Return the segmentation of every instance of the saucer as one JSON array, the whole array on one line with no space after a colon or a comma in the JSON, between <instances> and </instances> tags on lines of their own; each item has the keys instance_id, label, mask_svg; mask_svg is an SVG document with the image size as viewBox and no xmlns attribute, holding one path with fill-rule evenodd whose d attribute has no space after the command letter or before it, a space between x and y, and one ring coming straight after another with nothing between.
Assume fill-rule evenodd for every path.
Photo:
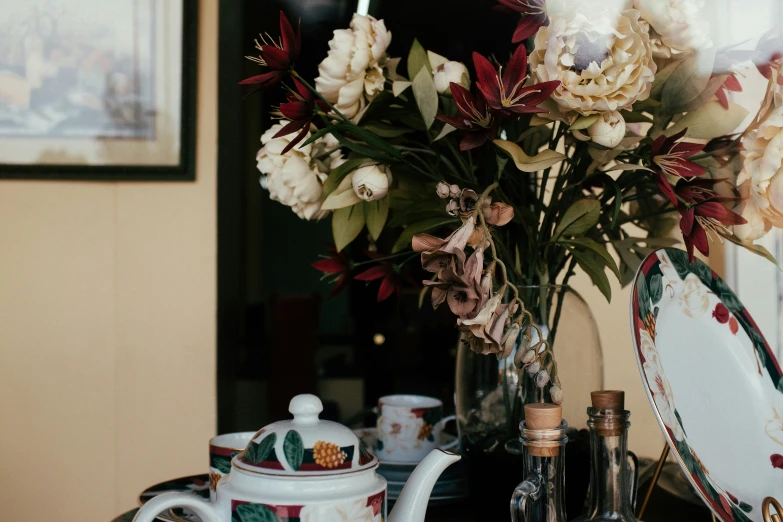
<instances>
[{"instance_id":1,"label":"saucer","mask_svg":"<svg viewBox=\"0 0 783 522\"><path fill-rule=\"evenodd\" d=\"M148 501L158 495L169 492L187 492L196 493L204 499L209 500L209 474L200 474L174 479L151 486L140 493L138 500L140 506L144 505ZM157 517L158 520L169 522L201 522L200 518L186 509L175 508L166 513L159 514Z\"/></svg>"},{"instance_id":2,"label":"saucer","mask_svg":"<svg viewBox=\"0 0 783 522\"><path fill-rule=\"evenodd\" d=\"M375 454L382 466L387 466L403 468L410 468L411 472L419 462L406 461L396 461L384 459L377 455L375 451L377 440L377 428L373 427L367 427L353 430L356 435L369 450ZM442 448L454 442L457 437L442 431L438 446Z\"/></svg>"}]
</instances>

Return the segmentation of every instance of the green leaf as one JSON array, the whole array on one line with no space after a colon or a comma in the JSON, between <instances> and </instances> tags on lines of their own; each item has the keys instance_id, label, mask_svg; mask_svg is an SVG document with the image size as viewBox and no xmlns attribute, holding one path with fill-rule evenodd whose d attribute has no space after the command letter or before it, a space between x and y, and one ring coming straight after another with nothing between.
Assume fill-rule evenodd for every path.
<instances>
[{"instance_id":1,"label":"green leaf","mask_svg":"<svg viewBox=\"0 0 783 522\"><path fill-rule=\"evenodd\" d=\"M620 279L620 274L618 266L614 259L605 247L592 239L583 237L566 240L560 240L558 243L565 245L578 247L586 251L594 253L604 264L607 267Z\"/></svg>"},{"instance_id":2,"label":"green leaf","mask_svg":"<svg viewBox=\"0 0 783 522\"><path fill-rule=\"evenodd\" d=\"M239 516L241 522L281 522L281 520L277 515L277 514L267 507L260 504L240 504L234 509Z\"/></svg>"},{"instance_id":3,"label":"green leaf","mask_svg":"<svg viewBox=\"0 0 783 522\"><path fill-rule=\"evenodd\" d=\"M390 158L377 150L363 144L349 140L339 132L333 130L332 134L338 141L341 145L361 155L386 163L390 163Z\"/></svg>"},{"instance_id":4,"label":"green leaf","mask_svg":"<svg viewBox=\"0 0 783 522\"><path fill-rule=\"evenodd\" d=\"M433 141L437 141L443 138L449 134L457 130L456 129L456 128L451 125L447 123L446 123L438 135Z\"/></svg>"},{"instance_id":5,"label":"green leaf","mask_svg":"<svg viewBox=\"0 0 783 522\"><path fill-rule=\"evenodd\" d=\"M295 148L300 148L310 144L327 134L331 133L333 131L340 127L331 125L321 129L320 129L313 134L299 145Z\"/></svg>"},{"instance_id":6,"label":"green leaf","mask_svg":"<svg viewBox=\"0 0 783 522\"><path fill-rule=\"evenodd\" d=\"M364 205L358 204L353 206L338 209L334 211L332 219L332 230L336 248L339 253L356 238L365 226Z\"/></svg>"},{"instance_id":7,"label":"green leaf","mask_svg":"<svg viewBox=\"0 0 783 522\"><path fill-rule=\"evenodd\" d=\"M216 469L225 475L231 471L231 460L229 457L211 456L210 463L211 467Z\"/></svg>"},{"instance_id":8,"label":"green leaf","mask_svg":"<svg viewBox=\"0 0 783 522\"><path fill-rule=\"evenodd\" d=\"M577 119L568 129L572 131L577 130L583 130L588 128L591 126L601 118L601 116L597 114L593 115L587 116L582 116Z\"/></svg>"},{"instance_id":9,"label":"green leaf","mask_svg":"<svg viewBox=\"0 0 783 522\"><path fill-rule=\"evenodd\" d=\"M663 296L662 274L654 274L650 279L648 287L649 289L649 295L653 305L659 303Z\"/></svg>"},{"instance_id":10,"label":"green leaf","mask_svg":"<svg viewBox=\"0 0 783 522\"><path fill-rule=\"evenodd\" d=\"M433 125L437 113L439 100L437 90L434 84L433 77L429 70L422 68L414 78L412 86L413 94L427 130Z\"/></svg>"},{"instance_id":11,"label":"green leaf","mask_svg":"<svg viewBox=\"0 0 783 522\"><path fill-rule=\"evenodd\" d=\"M324 183L323 190L327 196L333 192L338 188L345 177L364 164L373 161L367 158L354 158L348 160L344 163L331 171Z\"/></svg>"},{"instance_id":12,"label":"green leaf","mask_svg":"<svg viewBox=\"0 0 783 522\"><path fill-rule=\"evenodd\" d=\"M251 442L248 446L255 444L255 450L252 459L248 459L254 464L258 464L264 461L274 449L277 437L275 433L273 433L256 443Z\"/></svg>"},{"instance_id":13,"label":"green leaf","mask_svg":"<svg viewBox=\"0 0 783 522\"><path fill-rule=\"evenodd\" d=\"M411 129L396 127L379 122L364 124L361 128L365 129L382 138L393 138L401 136L405 134L413 132Z\"/></svg>"},{"instance_id":14,"label":"green leaf","mask_svg":"<svg viewBox=\"0 0 783 522\"><path fill-rule=\"evenodd\" d=\"M448 58L442 56L435 53L431 51L427 51L428 60L431 67L431 69L436 69L440 66L444 64L449 62Z\"/></svg>"},{"instance_id":15,"label":"green leaf","mask_svg":"<svg viewBox=\"0 0 783 522\"><path fill-rule=\"evenodd\" d=\"M402 153L397 149L391 145L385 140L367 129L358 127L351 127L349 130L351 134L360 139L371 146L381 150L393 158L400 160L403 159Z\"/></svg>"},{"instance_id":16,"label":"green leaf","mask_svg":"<svg viewBox=\"0 0 783 522\"><path fill-rule=\"evenodd\" d=\"M322 210L334 210L353 206L362 202L353 189L352 180L352 175L343 178L338 187L327 196L321 206Z\"/></svg>"},{"instance_id":17,"label":"green leaf","mask_svg":"<svg viewBox=\"0 0 783 522\"><path fill-rule=\"evenodd\" d=\"M529 156L515 143L504 140L497 139L492 142L512 159L519 170L523 172L530 173L541 171L546 169L562 161L566 158L562 153L549 149L544 150L535 156Z\"/></svg>"},{"instance_id":18,"label":"green leaf","mask_svg":"<svg viewBox=\"0 0 783 522\"><path fill-rule=\"evenodd\" d=\"M684 280L691 272L691 265L686 252L678 249L668 249L667 253L672 264L681 279Z\"/></svg>"},{"instance_id":19,"label":"green leaf","mask_svg":"<svg viewBox=\"0 0 783 522\"><path fill-rule=\"evenodd\" d=\"M408 81L401 80L393 81L392 87L392 91L395 97L397 97L412 85L412 82Z\"/></svg>"},{"instance_id":20,"label":"green leaf","mask_svg":"<svg viewBox=\"0 0 783 522\"><path fill-rule=\"evenodd\" d=\"M662 111L667 114L675 114L682 111L705 90L713 71L715 60L716 51L714 47L709 49L701 50L684 59L668 79L663 87L661 98L662 104Z\"/></svg>"},{"instance_id":21,"label":"green leaf","mask_svg":"<svg viewBox=\"0 0 783 522\"><path fill-rule=\"evenodd\" d=\"M414 223L405 228L396 241L392 249L392 253L396 253L411 245L412 239L414 235L432 230L448 224L455 224L458 222L455 218L448 216L441 216L441 217L429 219Z\"/></svg>"},{"instance_id":22,"label":"green leaf","mask_svg":"<svg viewBox=\"0 0 783 522\"><path fill-rule=\"evenodd\" d=\"M589 253L573 249L572 254L576 260L578 265L584 270L608 301L611 302L611 285L604 271L603 265L599 262Z\"/></svg>"},{"instance_id":23,"label":"green leaf","mask_svg":"<svg viewBox=\"0 0 783 522\"><path fill-rule=\"evenodd\" d=\"M681 118L676 124L665 131L667 136L673 135L687 128L686 137L697 139L711 139L722 136L732 134L748 115L748 110L739 105L730 102L728 110L724 108L719 101L711 101Z\"/></svg>"},{"instance_id":24,"label":"green leaf","mask_svg":"<svg viewBox=\"0 0 783 522\"><path fill-rule=\"evenodd\" d=\"M388 216L390 199L389 197L385 197L379 200L364 202L364 209L366 224L369 232L373 240L377 241L381 234L385 225Z\"/></svg>"},{"instance_id":25,"label":"green leaf","mask_svg":"<svg viewBox=\"0 0 783 522\"><path fill-rule=\"evenodd\" d=\"M416 38L414 40L408 56L407 65L409 79L414 79L422 68L425 68L431 76L432 72L428 56L425 50Z\"/></svg>"},{"instance_id":26,"label":"green leaf","mask_svg":"<svg viewBox=\"0 0 783 522\"><path fill-rule=\"evenodd\" d=\"M584 233L596 225L599 222L601 205L598 200L586 198L576 201L565 213L556 227L553 237L553 241L557 241L561 235L572 236Z\"/></svg>"},{"instance_id":27,"label":"green leaf","mask_svg":"<svg viewBox=\"0 0 783 522\"><path fill-rule=\"evenodd\" d=\"M649 294L649 288L646 277L642 275L638 278L637 287L637 297L639 305L639 314L642 319L646 321L646 318L650 311L651 302Z\"/></svg>"},{"instance_id":28,"label":"green leaf","mask_svg":"<svg viewBox=\"0 0 783 522\"><path fill-rule=\"evenodd\" d=\"M776 259L766 248L761 245L754 244L750 242L744 242L731 233L723 232L719 230L719 234L724 238L735 244L741 246L747 250L770 261L780 268Z\"/></svg>"},{"instance_id":29,"label":"green leaf","mask_svg":"<svg viewBox=\"0 0 783 522\"><path fill-rule=\"evenodd\" d=\"M737 314L741 312L744 307L732 290L724 280L720 279L715 282L718 296L730 312Z\"/></svg>"},{"instance_id":30,"label":"green leaf","mask_svg":"<svg viewBox=\"0 0 783 522\"><path fill-rule=\"evenodd\" d=\"M298 470L301 465L304 458L304 445L301 435L295 430L289 430L284 439L283 450L286 460L293 470Z\"/></svg>"}]
</instances>

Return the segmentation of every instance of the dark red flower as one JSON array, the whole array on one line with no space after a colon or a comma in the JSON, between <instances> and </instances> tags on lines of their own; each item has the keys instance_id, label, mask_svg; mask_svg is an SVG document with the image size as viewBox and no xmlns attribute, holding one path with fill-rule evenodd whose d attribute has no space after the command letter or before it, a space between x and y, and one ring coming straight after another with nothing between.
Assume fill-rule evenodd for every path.
<instances>
[{"instance_id":1,"label":"dark red flower","mask_svg":"<svg viewBox=\"0 0 783 522\"><path fill-rule=\"evenodd\" d=\"M290 91L287 102L280 105L280 112L291 121L287 124L277 133L272 138L278 138L290 134L301 129L301 132L282 150L281 154L285 154L297 144L302 141L310 130L310 125L318 110L325 112L328 110L328 106L306 87L294 77L293 80L297 91Z\"/></svg>"},{"instance_id":2,"label":"dark red flower","mask_svg":"<svg viewBox=\"0 0 783 522\"><path fill-rule=\"evenodd\" d=\"M478 53L473 52L473 61L477 76L476 85L483 95L489 107L507 116L513 114L546 113L546 109L537 107L552 95L555 89L560 85L559 81L545 82L530 86L524 87L527 77L527 52L524 45L520 45L515 51L505 69L501 65L498 70L483 56Z\"/></svg>"},{"instance_id":3,"label":"dark red flower","mask_svg":"<svg viewBox=\"0 0 783 522\"><path fill-rule=\"evenodd\" d=\"M258 90L275 85L280 82L300 55L301 49L301 32L299 27L294 31L285 14L281 10L280 15L280 29L281 37L279 41L275 41L268 33L260 35L261 41L255 40L256 47L259 51L259 57L247 57L260 65L267 68L267 72L243 80L239 84L252 84L259 85Z\"/></svg>"},{"instance_id":4,"label":"dark red flower","mask_svg":"<svg viewBox=\"0 0 783 522\"><path fill-rule=\"evenodd\" d=\"M773 454L770 458L771 463L773 467L779 469L783 469L783 455L777 454Z\"/></svg>"},{"instance_id":5,"label":"dark red flower","mask_svg":"<svg viewBox=\"0 0 783 522\"><path fill-rule=\"evenodd\" d=\"M729 92L742 92L742 86L733 73L730 73L723 85L716 91L716 96L723 107L728 110L729 108L729 103L728 96Z\"/></svg>"},{"instance_id":6,"label":"dark red flower","mask_svg":"<svg viewBox=\"0 0 783 522\"><path fill-rule=\"evenodd\" d=\"M709 243L706 231L718 232L728 226L743 224L747 221L736 213L726 208L723 203L736 203L740 199L735 196L723 196L714 191L714 186L727 180L724 179L697 179L692 181L681 180L674 189L678 203L677 208L681 215L680 227L689 256L692 260L695 248L705 255L709 255Z\"/></svg>"},{"instance_id":7,"label":"dark red flower","mask_svg":"<svg viewBox=\"0 0 783 522\"><path fill-rule=\"evenodd\" d=\"M377 301L380 302L385 300L395 293L398 293L402 287L402 278L398 268L388 262L384 262L372 267L356 276L355 279L361 281L373 281L378 279L382 279L377 296Z\"/></svg>"},{"instance_id":8,"label":"dark red flower","mask_svg":"<svg viewBox=\"0 0 783 522\"><path fill-rule=\"evenodd\" d=\"M706 172L706 168L686 159L704 150L704 145L688 142L680 141L687 132L687 128L672 136L660 135L653 144L651 151L651 167L655 175L655 182L666 197L671 201L673 205L678 206L678 201L674 189L667 179L667 175L685 178L691 178L701 176Z\"/></svg>"},{"instance_id":9,"label":"dark red flower","mask_svg":"<svg viewBox=\"0 0 783 522\"><path fill-rule=\"evenodd\" d=\"M728 309L722 303L718 303L715 309L712 314L713 318L714 318L721 324L726 324L729 320L730 315Z\"/></svg>"},{"instance_id":10,"label":"dark red flower","mask_svg":"<svg viewBox=\"0 0 783 522\"><path fill-rule=\"evenodd\" d=\"M518 24L512 39L512 43L518 43L528 38L536 33L540 27L546 23L547 19L545 4L545 0L497 0L500 4L516 12L521 14L521 19Z\"/></svg>"},{"instance_id":11,"label":"dark red flower","mask_svg":"<svg viewBox=\"0 0 783 522\"><path fill-rule=\"evenodd\" d=\"M456 116L438 115L437 118L465 132L460 144L460 150L465 151L473 149L480 146L496 137L498 128L497 122L488 109L485 99L479 91L475 97L464 87L452 82L450 86L452 95L460 115Z\"/></svg>"},{"instance_id":12,"label":"dark red flower","mask_svg":"<svg viewBox=\"0 0 783 522\"><path fill-rule=\"evenodd\" d=\"M334 279L335 285L330 295L332 298L346 287L350 281L351 262L349 256L344 252L337 253L335 246L328 248L331 255L312 263L312 266L318 270L324 272L326 278L326 274L340 274Z\"/></svg>"}]
</instances>

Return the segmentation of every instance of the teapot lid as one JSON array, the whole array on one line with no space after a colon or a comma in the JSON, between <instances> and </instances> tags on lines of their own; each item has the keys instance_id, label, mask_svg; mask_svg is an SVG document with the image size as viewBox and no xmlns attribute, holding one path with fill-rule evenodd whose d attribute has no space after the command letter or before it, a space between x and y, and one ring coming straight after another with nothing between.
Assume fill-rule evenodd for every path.
<instances>
[{"instance_id":1,"label":"teapot lid","mask_svg":"<svg viewBox=\"0 0 783 522\"><path fill-rule=\"evenodd\" d=\"M338 423L319 419L318 415L324 410L320 398L310 394L303 394L293 398L288 406L293 419L275 422L258 431L251 439L246 448L234 458L233 465L241 470L268 475L285 476L318 476L350 473L373 468L377 465L377 458L370 454L352 430Z\"/></svg>"}]
</instances>

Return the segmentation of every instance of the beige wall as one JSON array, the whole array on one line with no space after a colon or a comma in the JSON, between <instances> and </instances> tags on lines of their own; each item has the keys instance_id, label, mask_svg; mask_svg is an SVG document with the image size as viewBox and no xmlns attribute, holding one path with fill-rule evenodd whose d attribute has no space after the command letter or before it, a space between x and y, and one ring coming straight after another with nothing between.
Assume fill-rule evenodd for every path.
<instances>
[{"instance_id":1,"label":"beige wall","mask_svg":"<svg viewBox=\"0 0 783 522\"><path fill-rule=\"evenodd\" d=\"M631 413L631 426L629 434L629 449L641 457L658 457L663 449L664 440L643 387L634 352L631 334L629 309L630 297L630 287L623 289L614 277L610 276L612 283L612 300L609 304L586 275L580 271L574 279L573 286L588 302L598 324L603 349L605 389L617 389L626 391L626 407ZM585 410L589 402L589 396L577 399L585 402ZM567 394L567 384L563 382L565 394Z\"/></svg>"},{"instance_id":2,"label":"beige wall","mask_svg":"<svg viewBox=\"0 0 783 522\"><path fill-rule=\"evenodd\" d=\"M208 0L201 5L200 23L197 183L93 183L22 181L0 181L0 471L0 519L11 522L103 522L134 506L137 493L154 482L206 470L207 439L215 432L215 374L217 2Z\"/></svg>"}]
</instances>

